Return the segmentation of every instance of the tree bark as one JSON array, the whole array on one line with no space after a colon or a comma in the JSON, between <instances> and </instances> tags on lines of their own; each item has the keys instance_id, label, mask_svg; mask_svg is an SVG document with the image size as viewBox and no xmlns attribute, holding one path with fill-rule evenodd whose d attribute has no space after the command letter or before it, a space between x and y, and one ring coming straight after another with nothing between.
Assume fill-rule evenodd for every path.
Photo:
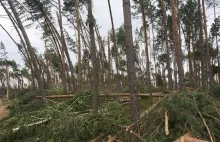
<instances>
[{"instance_id":1,"label":"tree bark","mask_svg":"<svg viewBox=\"0 0 220 142\"><path fill-rule=\"evenodd\" d=\"M218 69L218 80L219 82L218 83L220 84L220 65L219 56L217 57ZM218 37L216 33L215 35L216 47L217 51L217 55L219 55L219 50L218 41ZM216 19L216 5L215 2L213 7L214 9L214 19Z\"/></svg>"},{"instance_id":2,"label":"tree bark","mask_svg":"<svg viewBox=\"0 0 220 142\"><path fill-rule=\"evenodd\" d=\"M145 48L146 60L146 74L148 79L147 79L149 91L150 93L150 97L151 103L153 103L152 90L151 80L150 67L149 57L148 48L148 42L147 31L147 27L146 22L147 22L146 20L144 8L144 4L143 0L140 0L140 4L142 16L143 31L144 35Z\"/></svg>"},{"instance_id":3,"label":"tree bark","mask_svg":"<svg viewBox=\"0 0 220 142\"><path fill-rule=\"evenodd\" d=\"M93 113L96 114L98 113L98 77L99 79L98 74L98 60L96 55L97 51L96 52L95 37L94 32L95 20L92 13L92 0L87 0L88 8L88 21L89 25L90 39L90 43L91 55L93 68L92 69L92 93L93 99L92 101Z\"/></svg>"},{"instance_id":4,"label":"tree bark","mask_svg":"<svg viewBox=\"0 0 220 142\"><path fill-rule=\"evenodd\" d=\"M23 49L19 49L19 48L18 46L19 51L21 51L22 54L27 61L29 66L30 66L31 74L32 78L31 83L32 81L32 86L35 90L36 87L35 82L35 73L33 68L33 64L32 64L30 59L30 55L27 50L26 45L17 27L17 23L13 16L12 16L8 10L4 5L2 2L0 2L8 16L14 27L16 31L17 32L22 44L25 51L25 53L21 50ZM12 38L8 32L7 34ZM2 28L7 32L4 28L3 26ZM14 42L17 44L15 41ZM26 53L26 55L24 54Z\"/></svg>"},{"instance_id":5,"label":"tree bark","mask_svg":"<svg viewBox=\"0 0 220 142\"><path fill-rule=\"evenodd\" d=\"M108 0L109 11L111 20L112 30L113 34L112 32L113 35L114 47L115 60L116 68L117 77L116 78L116 82L119 82L118 78L119 80L119 65L118 52L116 38L114 26L114 23L112 13L111 7L110 0Z\"/></svg>"},{"instance_id":6,"label":"tree bark","mask_svg":"<svg viewBox=\"0 0 220 142\"><path fill-rule=\"evenodd\" d=\"M210 53L209 46L208 37L207 28L206 13L204 0L202 0L203 16L204 28L205 38L206 54L207 68L208 76L208 80L207 80L209 83L208 82L209 86L209 90L211 94L212 92L212 84L213 80L212 75L212 69L210 61Z\"/></svg>"},{"instance_id":7,"label":"tree bark","mask_svg":"<svg viewBox=\"0 0 220 142\"><path fill-rule=\"evenodd\" d=\"M65 61L65 56L66 55L67 60L70 68L71 77L72 87L71 89L74 91L76 91L76 87L74 73L73 65L71 60L69 54L67 46L64 35L62 23L63 23L62 20L62 14L60 0L58 0L59 10L59 14L58 19L59 23L60 31L61 34L60 39L62 46L61 50L61 54L63 58L63 61ZM66 71L67 76L66 74L67 81L68 83L68 79L67 77L69 76L68 69L66 67L65 62L62 63L64 63L64 71ZM48 15L47 18L49 21ZM54 29L55 31L55 26ZM59 35L58 33L57 35ZM65 54L64 56L64 52Z\"/></svg>"},{"instance_id":8,"label":"tree bark","mask_svg":"<svg viewBox=\"0 0 220 142\"><path fill-rule=\"evenodd\" d=\"M111 85L111 56L110 43L110 35L108 32L108 85L110 89L111 87L110 88Z\"/></svg>"},{"instance_id":9,"label":"tree bark","mask_svg":"<svg viewBox=\"0 0 220 142\"><path fill-rule=\"evenodd\" d=\"M189 37L187 46L188 48L187 47L188 52L189 64L189 78L191 83L193 83L193 72L192 63L191 50L191 41L189 36L188 39Z\"/></svg>"},{"instance_id":10,"label":"tree bark","mask_svg":"<svg viewBox=\"0 0 220 142\"><path fill-rule=\"evenodd\" d=\"M38 86L43 99L42 99L45 106L46 106L46 99L45 95L44 84L42 79L40 70L37 64L36 57L35 59L33 48L31 45L29 38L25 30L18 13L17 12L13 3L11 0L8 0L8 3L13 13L13 15L14 15L18 25L19 29L20 29L26 43L28 52L29 52L31 60L33 64L35 72L35 75L38 82Z\"/></svg>"},{"instance_id":11,"label":"tree bark","mask_svg":"<svg viewBox=\"0 0 220 142\"><path fill-rule=\"evenodd\" d=\"M203 24L202 20L201 5L200 0L198 0L198 5L199 17L199 21L201 21L199 32L199 46L201 49L201 74L202 88L205 93L206 89L205 79L206 81L205 76L206 76L205 73L205 67L204 63L205 64L204 56L204 52L203 37L203 33L202 26L203 28L202 22Z\"/></svg>"},{"instance_id":12,"label":"tree bark","mask_svg":"<svg viewBox=\"0 0 220 142\"><path fill-rule=\"evenodd\" d=\"M166 41L166 53L167 51L166 57L167 61L168 75L168 90L171 91L172 91L172 86L173 88L172 81L172 70L170 66L171 66L170 63L170 54L169 50L170 52L168 41L167 26L166 22L167 24L166 18L167 20L166 12L164 6L164 0L159 1L161 2L161 6L163 18L162 23L163 21L163 26L164 30L163 28L164 32L164 36Z\"/></svg>"},{"instance_id":13,"label":"tree bark","mask_svg":"<svg viewBox=\"0 0 220 142\"><path fill-rule=\"evenodd\" d=\"M184 73L182 63L182 53L180 44L178 31L177 18L176 6L175 5L174 0L170 0L171 4L172 12L172 19L173 25L172 23L173 35L173 43L175 51L175 55L176 57L178 70L179 82L179 87L181 88L179 88L181 92L184 91Z\"/></svg>"},{"instance_id":14,"label":"tree bark","mask_svg":"<svg viewBox=\"0 0 220 142\"><path fill-rule=\"evenodd\" d=\"M136 79L135 64L134 58L133 39L132 32L131 13L131 9L130 0L123 0L123 9L124 17L125 35L125 43L126 47L125 49L127 61L128 82L129 86L130 98L130 105L131 121L134 122L138 121L139 119L140 114L139 113L139 105L138 92Z\"/></svg>"},{"instance_id":15,"label":"tree bark","mask_svg":"<svg viewBox=\"0 0 220 142\"><path fill-rule=\"evenodd\" d=\"M77 25L78 39L77 37L78 41L78 88L77 88L80 92L82 88L82 72L81 57L81 39L80 35L81 37L80 30L80 24L79 9L78 0L75 0L76 4L76 8L77 20Z\"/></svg>"},{"instance_id":16,"label":"tree bark","mask_svg":"<svg viewBox=\"0 0 220 142\"><path fill-rule=\"evenodd\" d=\"M10 85L10 76L8 67L8 63L6 62L8 62L5 58L6 71L7 85L7 99L9 99L9 95Z\"/></svg>"}]
</instances>

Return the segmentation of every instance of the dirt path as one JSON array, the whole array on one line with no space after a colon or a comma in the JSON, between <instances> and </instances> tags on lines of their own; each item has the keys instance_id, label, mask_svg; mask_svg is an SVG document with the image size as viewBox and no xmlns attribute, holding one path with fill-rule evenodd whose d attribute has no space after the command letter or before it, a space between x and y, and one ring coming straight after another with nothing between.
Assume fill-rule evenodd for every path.
<instances>
[{"instance_id":1,"label":"dirt path","mask_svg":"<svg viewBox=\"0 0 220 142\"><path fill-rule=\"evenodd\" d=\"M0 99L0 120L8 116L9 112L8 108L7 110L7 105L6 100L4 100Z\"/></svg>"}]
</instances>

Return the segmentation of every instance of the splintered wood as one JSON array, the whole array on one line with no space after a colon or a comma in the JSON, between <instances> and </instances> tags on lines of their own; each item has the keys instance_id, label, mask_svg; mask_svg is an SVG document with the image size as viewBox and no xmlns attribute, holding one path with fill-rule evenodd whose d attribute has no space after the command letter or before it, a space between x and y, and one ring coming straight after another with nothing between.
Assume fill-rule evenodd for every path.
<instances>
[{"instance_id":1,"label":"splintered wood","mask_svg":"<svg viewBox=\"0 0 220 142\"><path fill-rule=\"evenodd\" d=\"M191 133L186 133L186 134L182 136L173 142L209 142L207 141L194 138L193 137Z\"/></svg>"},{"instance_id":2,"label":"splintered wood","mask_svg":"<svg viewBox=\"0 0 220 142\"><path fill-rule=\"evenodd\" d=\"M106 142L114 142L115 140L115 136L113 136L109 135L108 137L108 141Z\"/></svg>"},{"instance_id":3,"label":"splintered wood","mask_svg":"<svg viewBox=\"0 0 220 142\"><path fill-rule=\"evenodd\" d=\"M167 110L165 113L165 134L168 135L169 135L169 128L167 127L169 127L168 123L168 119Z\"/></svg>"}]
</instances>

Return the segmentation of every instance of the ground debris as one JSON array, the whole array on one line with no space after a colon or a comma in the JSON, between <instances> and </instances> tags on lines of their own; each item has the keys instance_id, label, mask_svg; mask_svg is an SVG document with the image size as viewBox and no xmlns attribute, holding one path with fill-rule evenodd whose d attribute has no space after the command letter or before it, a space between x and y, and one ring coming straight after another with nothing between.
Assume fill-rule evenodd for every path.
<instances>
[{"instance_id":1,"label":"ground debris","mask_svg":"<svg viewBox=\"0 0 220 142\"><path fill-rule=\"evenodd\" d=\"M193 137L191 133L189 132L185 134L173 142L209 142L207 141L194 138Z\"/></svg>"}]
</instances>

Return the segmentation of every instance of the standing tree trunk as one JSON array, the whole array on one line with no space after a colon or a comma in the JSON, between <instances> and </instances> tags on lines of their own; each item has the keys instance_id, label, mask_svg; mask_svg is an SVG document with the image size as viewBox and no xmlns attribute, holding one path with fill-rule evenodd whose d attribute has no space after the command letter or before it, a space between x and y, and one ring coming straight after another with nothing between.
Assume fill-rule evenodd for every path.
<instances>
[{"instance_id":1,"label":"standing tree trunk","mask_svg":"<svg viewBox=\"0 0 220 142\"><path fill-rule=\"evenodd\" d=\"M143 30L144 36L145 47L146 61L146 68L147 78L149 79L147 79L149 91L150 91L150 97L151 103L153 103L152 90L151 80L150 69L149 55L148 50L148 42L147 31L147 27L146 22L147 22L146 20L144 8L144 4L143 0L140 0L140 4L142 15Z\"/></svg>"},{"instance_id":2,"label":"standing tree trunk","mask_svg":"<svg viewBox=\"0 0 220 142\"><path fill-rule=\"evenodd\" d=\"M111 20L113 36L114 46L115 61L116 67L116 71L117 75L116 79L117 85L119 82L119 65L118 52L116 40L115 30L114 27L114 23L112 14L110 0L108 0L109 11Z\"/></svg>"},{"instance_id":3,"label":"standing tree trunk","mask_svg":"<svg viewBox=\"0 0 220 142\"><path fill-rule=\"evenodd\" d=\"M88 8L88 21L89 25L90 39L90 43L91 55L93 68L92 69L92 79L93 77L92 81L91 86L92 84L92 93L93 99L92 101L93 113L96 114L98 113L98 77L99 79L98 74L98 60L96 55L97 51L96 50L95 39L94 30L95 20L92 13L92 0L87 0Z\"/></svg>"},{"instance_id":4,"label":"standing tree trunk","mask_svg":"<svg viewBox=\"0 0 220 142\"><path fill-rule=\"evenodd\" d=\"M163 28L164 32L164 36L166 41L166 50L167 52L166 57L167 61L168 75L168 90L171 91L172 91L172 71L170 65L170 54L169 50L170 52L168 41L168 37L167 30L168 32L167 27L167 23L166 18L167 20L166 12L164 6L164 0L161 0L161 6L163 18L162 23L163 21L163 26L164 30Z\"/></svg>"},{"instance_id":5,"label":"standing tree trunk","mask_svg":"<svg viewBox=\"0 0 220 142\"><path fill-rule=\"evenodd\" d=\"M173 42L175 51L175 55L177 60L178 73L179 79L179 87L181 88L179 88L181 92L184 91L184 73L182 65L182 53L180 44L178 31L177 18L176 6L175 5L174 0L169 1L171 2L172 14L172 19L173 25L172 23L173 33Z\"/></svg>"},{"instance_id":6,"label":"standing tree trunk","mask_svg":"<svg viewBox=\"0 0 220 142\"><path fill-rule=\"evenodd\" d=\"M124 17L125 35L125 42L126 48L125 48L127 60L127 64L128 80L130 96L130 109L132 123L138 121L139 117L139 107L138 92L136 79L135 64L134 58L133 39L132 32L131 13L131 9L130 0L123 0L123 7Z\"/></svg>"},{"instance_id":7,"label":"standing tree trunk","mask_svg":"<svg viewBox=\"0 0 220 142\"><path fill-rule=\"evenodd\" d=\"M71 77L72 87L73 91L76 91L76 86L74 74L74 70L72 62L70 58L68 50L64 36L63 28L62 23L62 14L60 0L58 0L59 8L59 16L57 17L59 17L58 21L59 19L59 24L61 35L61 40L60 40L62 45L62 49L65 53L70 69ZM67 69L64 68L64 70L67 70L67 77L68 75L69 74ZM67 79L68 81L68 78Z\"/></svg>"},{"instance_id":8,"label":"standing tree trunk","mask_svg":"<svg viewBox=\"0 0 220 142\"><path fill-rule=\"evenodd\" d=\"M191 49L191 42L190 37L188 37L187 42L188 42L187 45L188 54L189 62L189 72L190 82L193 83L193 73L192 62Z\"/></svg>"},{"instance_id":9,"label":"standing tree trunk","mask_svg":"<svg viewBox=\"0 0 220 142\"><path fill-rule=\"evenodd\" d=\"M17 12L13 3L11 0L8 0L8 3L12 11L13 15L14 15L19 28L20 29L26 43L28 52L29 52L31 61L32 61L35 72L35 75L38 82L38 86L43 99L42 99L45 106L46 106L46 98L45 94L44 85L41 75L41 72L39 68L34 54L33 47L32 47L28 36L22 23L18 13Z\"/></svg>"},{"instance_id":10,"label":"standing tree trunk","mask_svg":"<svg viewBox=\"0 0 220 142\"><path fill-rule=\"evenodd\" d=\"M218 79L220 85L220 65L219 56L217 57L218 69ZM218 41L218 37L216 36L218 36L216 32L215 36L216 46L217 51L217 55L219 55L219 50ZM216 5L214 2L214 8L213 6L214 10L214 18L216 21Z\"/></svg>"},{"instance_id":11,"label":"standing tree trunk","mask_svg":"<svg viewBox=\"0 0 220 142\"><path fill-rule=\"evenodd\" d=\"M80 92L82 88L82 72L81 57L81 44L80 35L81 37L80 32L80 24L79 9L78 0L76 0L76 6L77 20L77 24L78 38L78 88L77 88Z\"/></svg>"},{"instance_id":12,"label":"standing tree trunk","mask_svg":"<svg viewBox=\"0 0 220 142\"><path fill-rule=\"evenodd\" d=\"M9 99L9 95L10 83L10 79L9 81L10 76L8 67L8 63L6 62L9 62L5 59L6 72L7 84L7 99Z\"/></svg>"},{"instance_id":13,"label":"standing tree trunk","mask_svg":"<svg viewBox=\"0 0 220 142\"><path fill-rule=\"evenodd\" d=\"M111 56L110 43L110 35L108 32L108 85L110 89L111 87L110 88L111 85Z\"/></svg>"},{"instance_id":14,"label":"standing tree trunk","mask_svg":"<svg viewBox=\"0 0 220 142\"><path fill-rule=\"evenodd\" d=\"M206 88L205 79L206 81L205 76L205 68L204 64L205 64L204 56L204 52L203 37L203 33L202 26L203 28L202 22L203 24L202 20L201 5L200 0L198 0L198 5L199 17L199 21L201 21L199 34L199 45L201 49L201 78L203 91L206 91Z\"/></svg>"},{"instance_id":15,"label":"standing tree trunk","mask_svg":"<svg viewBox=\"0 0 220 142\"><path fill-rule=\"evenodd\" d=\"M209 83L209 87L211 94L212 92L212 85L213 79L212 74L212 70L210 62L210 55L209 44L208 40L207 25L206 16L205 5L204 0L202 0L203 15L204 29L205 37L206 53L207 69L208 74L209 78L208 76L209 80L208 78Z\"/></svg>"}]
</instances>

